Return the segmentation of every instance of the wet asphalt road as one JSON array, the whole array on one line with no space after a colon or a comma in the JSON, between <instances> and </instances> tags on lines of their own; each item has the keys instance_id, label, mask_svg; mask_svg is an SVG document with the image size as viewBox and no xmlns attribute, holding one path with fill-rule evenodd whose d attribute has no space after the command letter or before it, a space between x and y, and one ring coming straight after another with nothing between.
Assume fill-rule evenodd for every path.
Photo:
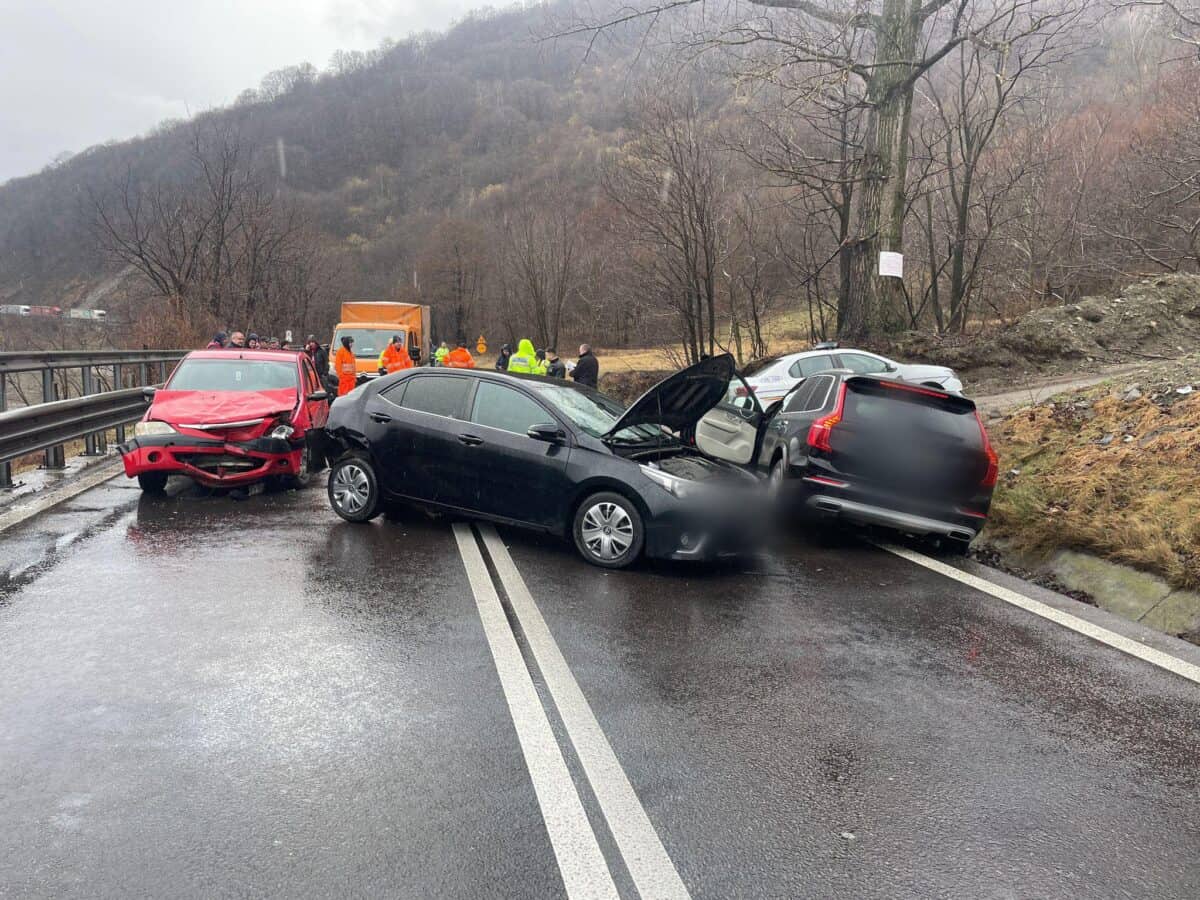
<instances>
[{"instance_id":1,"label":"wet asphalt road","mask_svg":"<svg viewBox=\"0 0 1200 900\"><path fill-rule=\"evenodd\" d=\"M451 525L416 515L356 528L334 519L319 488L235 501L192 493L154 500L120 478L0 535L0 897L247 896L558 897L564 882ZM623 573L600 573L554 541L502 530L501 537L679 876L693 897L1200 897L1200 692L1195 685L865 544L798 538L752 564L710 567L654 565ZM534 682L620 896L636 896L632 876L536 664ZM507 608L522 651L531 658L519 619Z\"/></svg>"}]
</instances>

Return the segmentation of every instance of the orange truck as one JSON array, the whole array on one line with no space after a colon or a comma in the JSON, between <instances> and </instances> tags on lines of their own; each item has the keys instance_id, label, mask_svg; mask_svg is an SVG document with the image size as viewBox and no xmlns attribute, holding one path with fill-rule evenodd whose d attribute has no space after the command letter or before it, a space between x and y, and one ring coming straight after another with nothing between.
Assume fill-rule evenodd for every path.
<instances>
[{"instance_id":1,"label":"orange truck","mask_svg":"<svg viewBox=\"0 0 1200 900\"><path fill-rule=\"evenodd\" d=\"M341 338L348 335L354 338L353 351L356 357L359 381L377 376L379 356L395 334L403 335L411 357L416 361L419 352L420 364L427 364L430 358L430 306L388 301L366 301L354 300L342 302L340 321L335 328L330 346L331 372L333 358L341 343Z\"/></svg>"}]
</instances>

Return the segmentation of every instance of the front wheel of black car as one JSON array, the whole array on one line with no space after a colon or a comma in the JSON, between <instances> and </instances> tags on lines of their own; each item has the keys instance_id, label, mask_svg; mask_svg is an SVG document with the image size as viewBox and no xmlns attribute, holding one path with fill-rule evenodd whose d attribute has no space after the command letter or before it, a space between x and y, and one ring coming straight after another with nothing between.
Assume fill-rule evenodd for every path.
<instances>
[{"instance_id":1,"label":"front wheel of black car","mask_svg":"<svg viewBox=\"0 0 1200 900\"><path fill-rule=\"evenodd\" d=\"M596 566L612 569L626 568L640 557L644 541L644 531L641 517L634 505L622 495L610 492L592 494L581 503L574 518L573 533L576 547L585 560Z\"/></svg>"},{"instance_id":2,"label":"front wheel of black car","mask_svg":"<svg viewBox=\"0 0 1200 900\"><path fill-rule=\"evenodd\" d=\"M371 465L364 457L348 456L340 459L332 465L328 479L328 496L334 511L343 519L350 522L366 522L377 516L382 510L378 481Z\"/></svg>"}]
</instances>

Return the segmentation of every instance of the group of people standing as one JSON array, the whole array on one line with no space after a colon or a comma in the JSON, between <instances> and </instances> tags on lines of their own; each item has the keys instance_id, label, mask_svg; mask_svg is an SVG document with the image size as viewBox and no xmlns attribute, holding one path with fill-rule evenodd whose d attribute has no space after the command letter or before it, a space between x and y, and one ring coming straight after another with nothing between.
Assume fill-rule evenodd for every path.
<instances>
[{"instance_id":1,"label":"group of people standing","mask_svg":"<svg viewBox=\"0 0 1200 900\"><path fill-rule=\"evenodd\" d=\"M218 349L251 350L293 350L288 340L280 341L277 337L261 338L252 331L248 336L239 330L229 333L223 331L216 333L211 341L206 345L205 349L210 350Z\"/></svg>"},{"instance_id":2,"label":"group of people standing","mask_svg":"<svg viewBox=\"0 0 1200 900\"><path fill-rule=\"evenodd\" d=\"M495 364L495 370L560 378L566 378L568 373L567 366L560 358L555 349L535 350L531 339L520 339L515 354L509 344L504 344ZM596 388L598 383L599 367L598 361L588 344L582 344L579 349L579 359L570 374L577 383Z\"/></svg>"}]
</instances>

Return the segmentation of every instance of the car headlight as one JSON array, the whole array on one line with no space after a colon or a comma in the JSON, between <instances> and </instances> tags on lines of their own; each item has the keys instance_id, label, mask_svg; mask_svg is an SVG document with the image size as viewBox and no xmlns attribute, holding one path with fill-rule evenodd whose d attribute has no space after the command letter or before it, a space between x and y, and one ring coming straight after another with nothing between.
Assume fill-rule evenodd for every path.
<instances>
[{"instance_id":1,"label":"car headlight","mask_svg":"<svg viewBox=\"0 0 1200 900\"><path fill-rule=\"evenodd\" d=\"M279 425L270 432L270 436L273 438L288 440L294 433L294 428L289 425Z\"/></svg>"},{"instance_id":2,"label":"car headlight","mask_svg":"<svg viewBox=\"0 0 1200 900\"><path fill-rule=\"evenodd\" d=\"M139 421L135 426L134 431L135 437L168 435L176 433L174 428L164 422L153 420Z\"/></svg>"},{"instance_id":3,"label":"car headlight","mask_svg":"<svg viewBox=\"0 0 1200 900\"><path fill-rule=\"evenodd\" d=\"M640 468L646 476L673 495L682 499L686 496L690 496L695 487L695 483L668 473L651 466L641 464Z\"/></svg>"}]
</instances>

